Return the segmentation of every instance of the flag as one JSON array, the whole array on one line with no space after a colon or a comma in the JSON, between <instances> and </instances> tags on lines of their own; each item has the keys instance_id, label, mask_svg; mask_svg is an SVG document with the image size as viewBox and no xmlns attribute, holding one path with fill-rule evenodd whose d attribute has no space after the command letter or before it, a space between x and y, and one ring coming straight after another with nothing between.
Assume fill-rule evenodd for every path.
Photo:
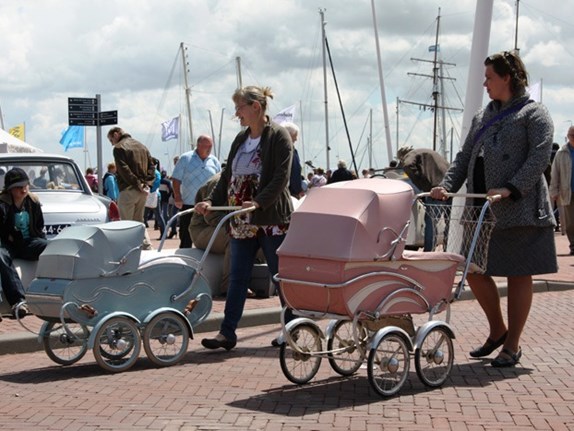
<instances>
[{"instance_id":1,"label":"flag","mask_svg":"<svg viewBox=\"0 0 574 431\"><path fill-rule=\"evenodd\" d=\"M274 116L273 121L279 124L282 124L288 122L294 122L295 120L295 111L296 105L292 105L284 109Z\"/></svg>"},{"instance_id":2,"label":"flag","mask_svg":"<svg viewBox=\"0 0 574 431\"><path fill-rule=\"evenodd\" d=\"M23 141L25 141L25 124L23 123L9 129L9 134Z\"/></svg>"},{"instance_id":3,"label":"flag","mask_svg":"<svg viewBox=\"0 0 574 431\"><path fill-rule=\"evenodd\" d=\"M161 123L162 136L161 138L163 142L173 139L177 139L179 135L179 117L174 117L174 118L165 122Z\"/></svg>"},{"instance_id":4,"label":"flag","mask_svg":"<svg viewBox=\"0 0 574 431\"><path fill-rule=\"evenodd\" d=\"M440 45L432 45L428 47L428 51L431 52L440 52Z\"/></svg>"},{"instance_id":5,"label":"flag","mask_svg":"<svg viewBox=\"0 0 574 431\"><path fill-rule=\"evenodd\" d=\"M537 102L542 102L542 80L541 80L537 82L528 87L527 90L530 95L531 99Z\"/></svg>"},{"instance_id":6,"label":"flag","mask_svg":"<svg viewBox=\"0 0 574 431\"><path fill-rule=\"evenodd\" d=\"M68 151L68 149L75 148L84 148L84 126L72 125L74 126L69 126L66 130L62 132L62 136L59 142L64 147L64 151Z\"/></svg>"}]
</instances>

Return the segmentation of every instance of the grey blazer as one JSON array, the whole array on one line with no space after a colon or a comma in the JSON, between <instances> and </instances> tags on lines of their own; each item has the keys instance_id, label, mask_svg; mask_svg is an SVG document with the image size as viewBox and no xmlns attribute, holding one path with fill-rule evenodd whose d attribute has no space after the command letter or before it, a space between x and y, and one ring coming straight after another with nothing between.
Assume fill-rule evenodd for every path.
<instances>
[{"instance_id":1,"label":"grey blazer","mask_svg":"<svg viewBox=\"0 0 574 431\"><path fill-rule=\"evenodd\" d=\"M469 193L475 193L474 176L474 169L479 154L484 156L484 171L487 189L506 187L512 191L511 196L493 205L492 210L497 220L497 228L502 229L521 226L554 226L555 222L546 183L543 174L549 163L551 154L554 128L551 118L546 108L539 103L533 102L527 103L515 112L500 118L479 134L480 129L492 118L498 114L528 100L528 93L521 93L502 106L498 101L492 101L473 118L471 127L463 146L448 170L441 184L449 192L459 191L466 179Z\"/></svg>"}]
</instances>

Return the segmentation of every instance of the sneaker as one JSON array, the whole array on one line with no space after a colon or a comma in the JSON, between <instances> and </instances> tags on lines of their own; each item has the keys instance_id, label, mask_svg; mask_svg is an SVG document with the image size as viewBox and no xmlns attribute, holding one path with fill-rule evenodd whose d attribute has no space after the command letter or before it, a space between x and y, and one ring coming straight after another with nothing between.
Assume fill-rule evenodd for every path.
<instances>
[{"instance_id":1,"label":"sneaker","mask_svg":"<svg viewBox=\"0 0 574 431\"><path fill-rule=\"evenodd\" d=\"M18 304L15 304L12 308L12 315L14 319L19 318L17 319L21 319L23 318L30 313L27 305L25 304L21 304L18 308ZM18 316L16 318L16 308L18 312Z\"/></svg>"}]
</instances>

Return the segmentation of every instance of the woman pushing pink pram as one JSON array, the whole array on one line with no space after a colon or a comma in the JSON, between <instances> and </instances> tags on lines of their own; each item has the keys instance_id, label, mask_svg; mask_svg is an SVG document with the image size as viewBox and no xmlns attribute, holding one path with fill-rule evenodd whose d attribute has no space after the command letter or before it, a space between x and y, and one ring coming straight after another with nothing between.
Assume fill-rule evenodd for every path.
<instances>
[{"instance_id":1,"label":"woman pushing pink pram","mask_svg":"<svg viewBox=\"0 0 574 431\"><path fill-rule=\"evenodd\" d=\"M287 305L300 317L283 326L283 341L280 353L280 364L287 378L298 385L308 382L317 372L322 358L327 357L333 369L341 375L352 375L367 358L369 380L374 389L385 397L398 392L406 380L410 364L410 355L414 354L416 371L420 379L428 386L435 387L442 385L449 375L454 360L453 345L454 332L449 323L450 303L460 294L467 271L480 270L477 259L472 258L477 245L481 251L487 250L488 230L494 224L486 203L479 217L472 216L462 223L462 218L469 216L470 208L452 208L449 219L439 210L434 230L438 237L448 231L449 251L420 252L404 250L415 196L411 187L403 181L387 179L360 179L352 181L337 183L311 191L293 215L289 231L279 250L279 272L276 277ZM411 315L429 313L429 321L415 329ZM458 269L464 270L457 290L452 290ZM324 332L315 321L321 318L331 319ZM446 311L446 320L435 320L435 316ZM438 243L448 244L445 238Z\"/></svg>"}]
</instances>

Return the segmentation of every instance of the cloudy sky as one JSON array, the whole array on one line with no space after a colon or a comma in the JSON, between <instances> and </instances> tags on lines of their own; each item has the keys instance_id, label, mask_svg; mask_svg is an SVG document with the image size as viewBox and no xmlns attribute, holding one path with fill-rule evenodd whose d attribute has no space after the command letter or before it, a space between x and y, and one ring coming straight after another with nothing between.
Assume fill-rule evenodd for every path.
<instances>
[{"instance_id":1,"label":"cloudy sky","mask_svg":"<svg viewBox=\"0 0 574 431\"><path fill-rule=\"evenodd\" d=\"M243 85L270 86L276 95L269 108L272 116L286 107L296 105L296 122L304 129L298 146L301 156L318 166L327 167L324 88L320 9L324 10L326 35L347 124L345 128L331 68L327 70L329 142L329 167L334 167L338 159L351 160L348 134L359 170L371 165L381 168L388 164L371 4L371 0L97 0L3 0L0 4L0 28L2 32L0 80L0 103L5 129L25 122L27 142L48 152L65 153L58 142L68 120L68 97L94 98L99 93L103 111L118 110L119 125L149 147L170 172L172 156L189 147L189 131L182 141L161 142L161 123L186 111L183 64L179 44L185 47L194 137L202 133L215 134L216 149L224 160L239 125L233 118L232 94L241 79ZM432 104L432 65L437 19L440 7L439 57L442 61L444 106L462 108L466 88L476 0L375 0L392 147L407 145L433 148L432 112L413 103ZM562 0L523 0L519 2L518 47L530 74L531 84L542 80L542 97L555 122L555 142L563 143L566 130L574 118L574 10ZM489 53L514 48L516 0L494 0ZM66 152L82 166L97 164L96 127L87 128L87 151L72 149ZM443 128L447 148L460 146L461 113L449 109ZM110 144L105 139L108 127L102 127L104 165L112 160Z\"/></svg>"}]
</instances>

